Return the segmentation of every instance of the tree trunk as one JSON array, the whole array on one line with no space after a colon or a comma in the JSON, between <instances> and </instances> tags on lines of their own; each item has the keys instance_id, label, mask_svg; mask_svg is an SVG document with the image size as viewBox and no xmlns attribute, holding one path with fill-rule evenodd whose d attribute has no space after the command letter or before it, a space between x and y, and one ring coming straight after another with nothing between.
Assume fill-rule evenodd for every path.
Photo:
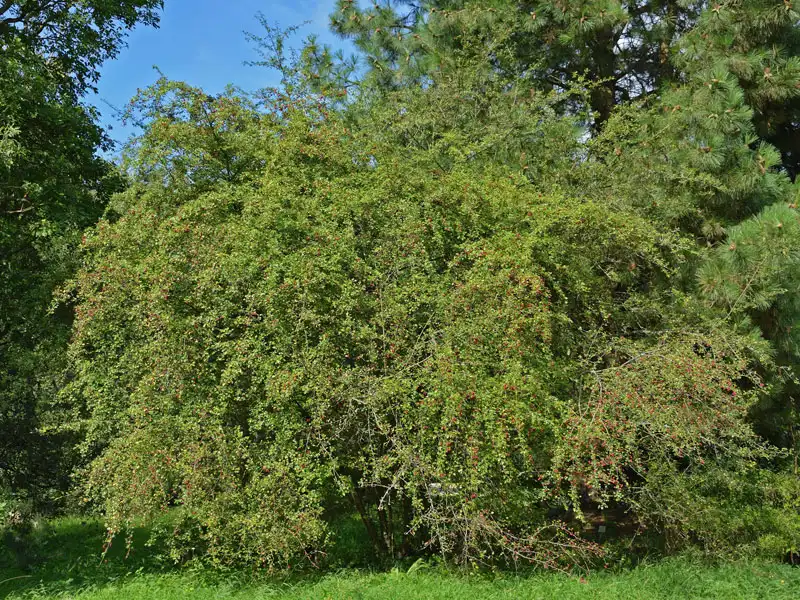
<instances>
[{"instance_id":1,"label":"tree trunk","mask_svg":"<svg viewBox=\"0 0 800 600\"><path fill-rule=\"evenodd\" d=\"M595 67L591 75L595 86L592 90L590 96L591 108L594 114L594 120L592 128L595 133L599 132L610 117L616 103L616 87L617 83L615 46L616 42L616 36L613 30L609 28L598 33L595 42L591 44L590 49Z\"/></svg>"},{"instance_id":2,"label":"tree trunk","mask_svg":"<svg viewBox=\"0 0 800 600\"><path fill-rule=\"evenodd\" d=\"M358 488L354 488L351 493L351 497L373 545L374 549L379 556L385 556L386 552L386 548L384 543L367 512Z\"/></svg>"}]
</instances>

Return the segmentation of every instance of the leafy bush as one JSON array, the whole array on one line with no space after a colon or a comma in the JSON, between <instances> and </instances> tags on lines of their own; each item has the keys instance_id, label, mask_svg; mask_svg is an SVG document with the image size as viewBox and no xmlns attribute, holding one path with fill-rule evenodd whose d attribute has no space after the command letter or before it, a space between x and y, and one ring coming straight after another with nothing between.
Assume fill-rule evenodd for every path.
<instances>
[{"instance_id":1,"label":"leafy bush","mask_svg":"<svg viewBox=\"0 0 800 600\"><path fill-rule=\"evenodd\" d=\"M687 504L664 514L662 502L695 486L692 476L708 468L729 472L772 455L747 425L748 410L758 397L760 379L753 366L762 357L751 337L716 333L703 308L673 287L692 242L630 210L611 211L589 198L536 190L516 170L481 161L459 160L442 169L435 164L439 148L409 150L390 143L364 144L371 131L356 135L313 98L279 103L266 113L232 91L215 98L183 84L162 81L138 101L152 122L128 158L135 184L116 198L108 215L85 239L86 263L67 295L77 302L69 384L65 393L85 434L89 495L103 506L113 534L134 521L177 508L173 558L201 555L219 564L287 565L303 556L316 562L325 548L333 508L347 498L360 517L379 556L432 551L463 561L523 561L554 567L592 559L602 549L546 515L548 507L619 506L631 511L644 526L672 527L694 512ZM542 110L536 118L544 129L555 115ZM550 147L553 153L576 142L568 137ZM714 526L696 535L718 541ZM677 477L677 485L664 487L665 472Z\"/></svg>"}]
</instances>

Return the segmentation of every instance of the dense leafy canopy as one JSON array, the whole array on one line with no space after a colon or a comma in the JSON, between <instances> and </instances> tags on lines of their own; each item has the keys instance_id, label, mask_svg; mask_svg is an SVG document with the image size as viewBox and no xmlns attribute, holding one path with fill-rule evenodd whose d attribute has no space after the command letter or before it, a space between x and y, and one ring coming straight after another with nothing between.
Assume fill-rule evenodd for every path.
<instances>
[{"instance_id":1,"label":"dense leafy canopy","mask_svg":"<svg viewBox=\"0 0 800 600\"><path fill-rule=\"evenodd\" d=\"M379 2L371 8L342 0L331 17L334 30L354 40L368 69L309 40L300 52L287 51L288 34L268 26L262 64L281 70L282 86L249 94L232 88L214 97L186 83L162 80L133 99L129 115L144 126L124 152L128 188L115 195L81 243L81 267L59 292L54 306L74 319L64 369L30 406L45 407L71 454L83 503L104 513L111 538L140 520L161 524L175 559L274 567L323 559L341 513L357 513L379 557L437 552L460 562L523 562L566 568L609 551L581 528L610 522L631 552L641 543L671 550L696 544L715 554L783 556L800 548L797 298L800 189L793 183L800 70L797 53L798 15L791 2L555 1L532 2ZM9 171L30 142L13 122L0 131L0 166ZM87 198L105 199L114 182L98 176L75 187Z\"/></svg>"},{"instance_id":2,"label":"dense leafy canopy","mask_svg":"<svg viewBox=\"0 0 800 600\"><path fill-rule=\"evenodd\" d=\"M17 493L63 486L69 480L71 467L63 462L68 443L50 427L56 422L49 407L59 386L71 319L68 309L48 315L54 289L70 276L76 266L76 253L82 230L98 221L111 194L122 189L122 181L108 162L97 155L111 149L110 141L96 122L97 112L82 103L81 96L96 79L100 62L116 54L126 30L138 21L154 23L159 2L50 2L28 0L0 2L0 221L0 495L7 484Z\"/></svg>"},{"instance_id":3,"label":"dense leafy canopy","mask_svg":"<svg viewBox=\"0 0 800 600\"><path fill-rule=\"evenodd\" d=\"M0 41L6 50L11 40L18 40L28 49L45 60L48 74L62 82L66 80L80 93L97 80L99 66L104 61L117 55L127 31L138 23L153 25L158 24L158 10L164 4L161 0L4 0L0 4Z\"/></svg>"},{"instance_id":4,"label":"dense leafy canopy","mask_svg":"<svg viewBox=\"0 0 800 600\"><path fill-rule=\"evenodd\" d=\"M717 2L690 0L542 0L514 1L428 0L421 2L379 0L364 8L352 0L339 0L331 18L332 29L355 43L362 53L370 78L383 87L395 87L424 81L439 69L448 68L454 55L463 52L482 55L505 80L529 81L538 89L563 89L580 78L594 83L588 98L596 129L607 121L617 105L644 98L685 82L687 77L702 74L706 83L733 76L754 114L758 135L776 145L782 152L785 167L794 175L799 171L797 143L800 120L800 89L795 86L800 73L798 13L794 3L771 0L729 0ZM334 74L345 79L350 72L347 68ZM321 69L323 75L329 75L330 69Z\"/></svg>"}]
</instances>

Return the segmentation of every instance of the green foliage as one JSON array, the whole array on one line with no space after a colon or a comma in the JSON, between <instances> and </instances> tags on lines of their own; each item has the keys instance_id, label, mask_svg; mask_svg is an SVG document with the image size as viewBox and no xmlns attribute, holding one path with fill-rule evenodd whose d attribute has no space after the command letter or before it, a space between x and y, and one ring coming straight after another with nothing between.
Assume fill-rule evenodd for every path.
<instances>
[{"instance_id":1,"label":"green foliage","mask_svg":"<svg viewBox=\"0 0 800 600\"><path fill-rule=\"evenodd\" d=\"M796 266L799 225L792 176L798 91L797 14L790 2L428 2L337 3L332 28L355 42L368 68L334 54L311 38L300 52L287 48L293 29L249 36L263 51L260 64L280 71L281 86L248 95L232 87L214 97L188 84L162 79L135 97L126 115L143 129L124 151L123 171L131 186L120 193L122 177L94 155L107 141L77 97L92 84L99 61L114 54L128 26L153 20L158 1L1 4L0 157L2 228L0 349L13 348L0 393L0 473L18 502L34 471L65 477L75 464L85 504L103 511L109 544L137 523L149 523L171 561L277 570L301 563L337 565L326 553L345 546L351 563L365 550L342 539L342 515L357 515L376 562L435 553L462 564L534 565L565 570L590 565L606 551L588 528L612 522L619 548L649 530L648 542L670 552L695 544L710 554L794 556L800 546ZM45 314L52 290L76 268L63 257L81 241L80 268ZM54 76L52 52L60 39L61 59Z\"/></svg>"},{"instance_id":2,"label":"green foliage","mask_svg":"<svg viewBox=\"0 0 800 600\"><path fill-rule=\"evenodd\" d=\"M728 341L711 335L695 335L684 338L671 331L670 338L657 344L619 342L614 345L625 362L594 372L587 397L577 405L566 423L565 444L554 464L554 474L571 484L573 497L584 487L602 506L614 498L624 498L636 508L640 494L651 495L655 492L647 485L650 471L666 468L676 474L678 467L685 474L703 470L706 462L719 462L715 457L725 456L725 461L753 460L770 454L760 445L746 421L747 412L758 396L748 388L758 389L757 375L749 371L750 358Z\"/></svg>"},{"instance_id":3,"label":"green foliage","mask_svg":"<svg viewBox=\"0 0 800 600\"><path fill-rule=\"evenodd\" d=\"M692 241L622 201L614 212L589 189L579 197L558 191L558 175L574 164L576 183L590 171L580 153L579 128L552 109L559 97L461 94L455 103L447 91L490 88L480 76L441 79L425 91L392 93L376 108L356 106L341 119L316 95L279 96L265 112L232 91L215 98L182 83L160 82L133 102L131 114L142 114L148 128L129 150L127 167L134 181L85 241L85 265L64 295L77 305L65 402L71 404L88 466L88 495L102 505L113 535L135 521L176 508L179 519L172 541L175 560L197 555L214 563L283 566L303 557L316 561L324 549L333 509L346 500L359 513L378 556L434 550L462 562L530 562L553 568L587 561L601 549L545 516L546 509L564 504L579 514L592 507L623 506L642 524L664 530L688 518L691 504L660 510L669 493L695 494L693 475L709 469L740 477L749 464L775 456L748 425L748 411L760 396L756 364L767 364L769 351L753 337L720 330L714 312L679 292L685 259L693 254ZM719 530L709 526L695 535L709 546L724 546ZM675 487L664 489L665 473L682 473ZM357 117L361 131L347 127Z\"/></svg>"},{"instance_id":4,"label":"green foliage","mask_svg":"<svg viewBox=\"0 0 800 600\"><path fill-rule=\"evenodd\" d=\"M95 150L104 143L102 133L92 121L91 113L68 98L61 97L58 87L43 70L43 62L16 43L0 58L0 110L6 125L4 161L0 164L0 309L0 352L3 358L0 374L0 480L25 488L31 475L39 485L58 484L69 474L60 465L58 440L35 432L40 406L54 395L69 329L69 318L47 314L54 287L64 280L74 266L71 258L77 248L81 229L95 222L102 211L102 203L120 184L110 174L109 164L95 156Z\"/></svg>"},{"instance_id":5,"label":"green foliage","mask_svg":"<svg viewBox=\"0 0 800 600\"><path fill-rule=\"evenodd\" d=\"M483 46L478 52L504 46L512 50L511 55L494 57L495 63L510 78L522 77L540 81L544 85L562 86L577 74L585 73L593 80L601 82L592 101L593 107L602 111L601 120L607 119L611 108L620 99L626 100L651 91L672 75L669 62L671 45L680 34L692 26L703 6L702 2L687 1L679 2L658 1L645 4L604 0L581 2L542 1L510 2L431 1L418 3L395 1L382 1L362 10L355 1L341 0L330 19L335 31L352 39L365 56L369 66L377 78L389 79L392 71L411 77L428 75L445 61L450 53L467 48L471 40Z\"/></svg>"},{"instance_id":6,"label":"green foliage","mask_svg":"<svg viewBox=\"0 0 800 600\"><path fill-rule=\"evenodd\" d=\"M0 485L26 497L49 498L48 489L66 487L70 474L69 455L74 439L55 433L51 426L59 420L51 404L60 383L71 319L69 308L48 314L53 291L73 272L81 231L98 220L110 195L122 188L122 179L98 153L112 149L110 141L95 121L97 114L79 99L95 79L101 61L117 52L126 30L138 20L153 22L158 2L25 2L0 2L0 229Z\"/></svg>"},{"instance_id":7,"label":"green foliage","mask_svg":"<svg viewBox=\"0 0 800 600\"><path fill-rule=\"evenodd\" d=\"M759 141L751 121L752 114L735 79L722 73L713 86L695 80L664 94L659 102L650 107L635 104L618 110L606 125L603 132L590 141L590 159L580 167L588 172L578 182L588 181L594 193L603 195L614 205L632 206L645 215L692 233L710 243L720 242L727 226L754 215L765 206L789 199L792 193L790 183L783 173L778 172L780 157L773 147Z\"/></svg>"},{"instance_id":8,"label":"green foliage","mask_svg":"<svg viewBox=\"0 0 800 600\"><path fill-rule=\"evenodd\" d=\"M778 2L770 0L733 0L713 4L702 13L696 26L679 40L676 62L679 68L711 85L715 84L721 73L729 74L736 79L748 106L753 109L753 120L758 136L776 146L781 152L783 166L793 179L800 171L800 156L798 152L798 121L800 106L800 29L797 25L800 14L792 1Z\"/></svg>"},{"instance_id":9,"label":"green foliage","mask_svg":"<svg viewBox=\"0 0 800 600\"><path fill-rule=\"evenodd\" d=\"M34 572L24 573L3 564L0 568L0 593L11 600L70 598L94 600L124 597L134 600L161 600L191 597L203 600L222 597L243 600L266 598L299 599L336 598L383 598L441 599L514 597L519 598L579 598L615 599L621 596L648 599L678 599L693 597L725 600L769 597L779 600L795 598L800 585L797 569L787 565L740 561L728 564L709 564L688 556L655 563L645 563L631 569L611 569L582 576L565 574L453 572L431 561L422 560L400 565L388 572L345 570L323 574L305 573L269 578L246 572L214 572L196 569L180 571L164 570L149 548L125 558L125 547L111 547L102 561L97 557L105 535L100 522L62 519L44 526L39 543L47 558Z\"/></svg>"},{"instance_id":10,"label":"green foliage","mask_svg":"<svg viewBox=\"0 0 800 600\"><path fill-rule=\"evenodd\" d=\"M721 307L732 325L742 330L757 328L765 338L770 340L776 352L778 368L769 371L775 392L758 407L758 424L761 432L780 446L791 449L793 456L793 470L796 475L800 443L796 435L798 420L797 376L800 354L798 347L797 329L800 314L794 289L797 276L797 255L798 215L795 204L773 204L757 216L731 228L726 241L713 249L698 275L700 285L707 302Z\"/></svg>"},{"instance_id":11,"label":"green foliage","mask_svg":"<svg viewBox=\"0 0 800 600\"><path fill-rule=\"evenodd\" d=\"M35 55L46 58L48 62L48 74L61 84L69 84L77 94L81 94L97 80L99 67L105 60L115 57L123 43L127 31L140 22L149 25L158 25L158 11L162 6L162 0L84 0L77 2L66 0L4 0L0 5L0 42L6 52L11 41L19 41Z\"/></svg>"},{"instance_id":12,"label":"green foliage","mask_svg":"<svg viewBox=\"0 0 800 600\"><path fill-rule=\"evenodd\" d=\"M653 2L624 2L619 0L495 2L445 1L413 2L382 0L364 8L350 0L340 0L330 18L333 30L352 41L361 53L365 84L389 90L427 81L439 71L453 69L453 58L465 52L491 66L497 77L509 83L524 81L539 91L569 88L582 79L592 84L584 106L590 106L595 133L601 129L619 105L655 96L657 92L682 83L699 71L705 73L705 82L715 82L725 70L735 78L748 100L759 137L779 146L783 165L792 175L797 173L797 112L799 96L797 11L791 2L733 0L715 3L686 0L660 0ZM353 66L340 72L330 66L330 56L320 51L318 76L352 80Z\"/></svg>"},{"instance_id":13,"label":"green foliage","mask_svg":"<svg viewBox=\"0 0 800 600\"><path fill-rule=\"evenodd\" d=\"M725 244L721 244L711 253L711 257L698 274L705 299L718 305L731 316L751 316L764 328L765 334L782 350L797 357L799 348L796 327L800 318L800 307L794 290L798 275L798 261L797 246L800 235L800 218L795 205L776 204L767 208L758 215L729 230Z\"/></svg>"}]
</instances>

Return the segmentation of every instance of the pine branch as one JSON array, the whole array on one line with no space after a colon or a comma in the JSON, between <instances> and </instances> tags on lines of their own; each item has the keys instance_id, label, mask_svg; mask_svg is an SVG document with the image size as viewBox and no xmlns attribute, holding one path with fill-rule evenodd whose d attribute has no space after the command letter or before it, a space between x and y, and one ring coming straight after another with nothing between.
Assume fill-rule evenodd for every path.
<instances>
[{"instance_id":1,"label":"pine branch","mask_svg":"<svg viewBox=\"0 0 800 600\"><path fill-rule=\"evenodd\" d=\"M726 321L734 311L736 307L741 300L746 294L749 290L759 273L763 265L766 263L768 256L765 256L760 262L757 266L755 270L750 278L747 282L741 293L734 303L731 305L730 309L725 318Z\"/></svg>"}]
</instances>

